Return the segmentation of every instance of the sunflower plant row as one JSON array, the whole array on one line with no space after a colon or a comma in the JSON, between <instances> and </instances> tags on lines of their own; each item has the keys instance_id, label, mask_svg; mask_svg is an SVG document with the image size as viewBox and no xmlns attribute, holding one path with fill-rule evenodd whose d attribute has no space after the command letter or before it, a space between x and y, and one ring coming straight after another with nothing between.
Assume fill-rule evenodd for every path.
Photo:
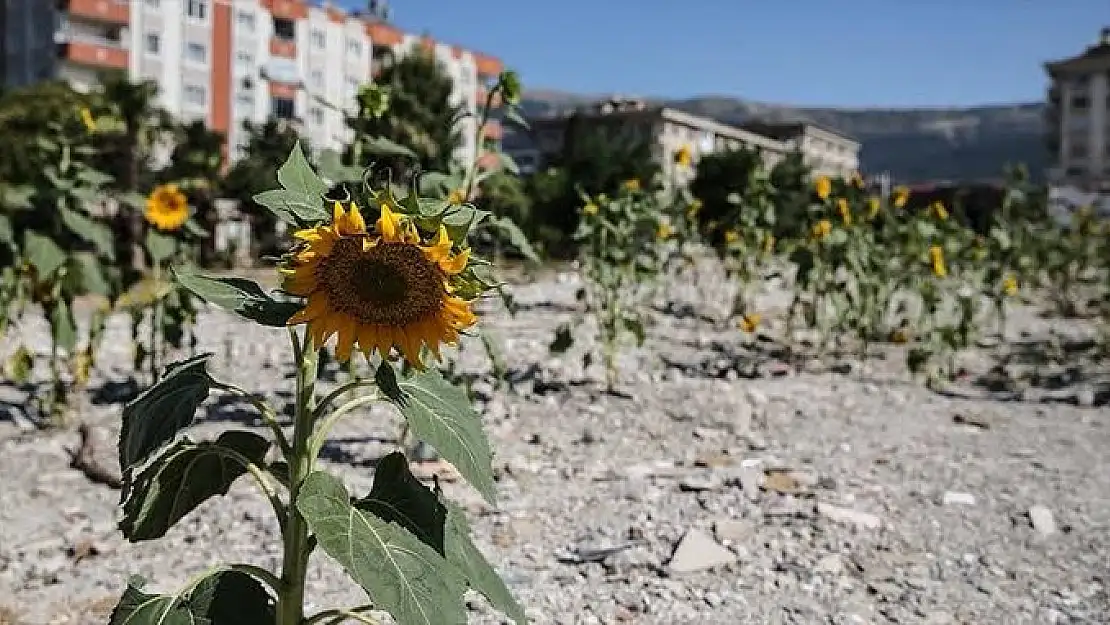
<instances>
[{"instance_id":1,"label":"sunflower plant row","mask_svg":"<svg viewBox=\"0 0 1110 625\"><path fill-rule=\"evenodd\" d=\"M112 625L181 622L242 622L299 625L373 620L373 611L387 612L401 625L455 624L466 621L465 591L476 590L516 623L525 623L523 611L474 544L464 510L413 476L403 449L387 455L378 463L369 493L351 493L339 477L326 471L317 460L332 428L341 420L354 418L358 409L378 402L393 406L419 439L430 442L490 504L495 496L490 444L464 390L446 381L431 363L477 323L472 304L498 284L488 263L472 253L468 240L482 215L467 205L362 185L338 197L313 171L297 147L277 174L281 187L270 195L284 210L274 212L294 229L294 243L278 265L282 287L273 293L244 278L209 277L184 264L172 268L178 283L196 295L258 324L287 332L296 369L292 428L282 426L273 407L230 382L216 380L207 369L209 353L171 364L155 384L125 408L119 450L123 473L121 531L132 542L158 539L201 502L227 492L233 481L248 474L271 505L281 529L283 550L280 571L243 564L223 564L204 572L172 594L150 593L140 578L133 578L111 617ZM226 431L214 440L195 441L185 433L200 406L214 392L228 393L253 403L271 429L269 438L247 431ZM310 556L318 550L335 560L370 596L366 605L331 608L305 615L305 577ZM329 344L337 360L365 359L375 371L371 378L351 380L324 394L317 391L318 360Z\"/></svg>"}]
</instances>

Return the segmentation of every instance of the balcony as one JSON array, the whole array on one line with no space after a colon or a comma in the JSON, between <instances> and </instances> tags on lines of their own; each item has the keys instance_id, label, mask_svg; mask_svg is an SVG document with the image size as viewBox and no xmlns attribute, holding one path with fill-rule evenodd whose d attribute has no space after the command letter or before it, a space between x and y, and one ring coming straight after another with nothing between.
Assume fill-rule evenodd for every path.
<instances>
[{"instance_id":1,"label":"balcony","mask_svg":"<svg viewBox=\"0 0 1110 625\"><path fill-rule=\"evenodd\" d=\"M95 21L124 25L129 24L130 4L127 0L69 0L63 6L70 16Z\"/></svg>"},{"instance_id":2,"label":"balcony","mask_svg":"<svg viewBox=\"0 0 1110 625\"><path fill-rule=\"evenodd\" d=\"M307 19L308 15L308 4L300 0L262 0L262 6L266 9L276 18L292 20L294 21Z\"/></svg>"},{"instance_id":3,"label":"balcony","mask_svg":"<svg viewBox=\"0 0 1110 625\"><path fill-rule=\"evenodd\" d=\"M129 66L129 51L116 41L85 36L65 36L63 40L59 45L60 58L64 60L75 64L97 68L127 70Z\"/></svg>"},{"instance_id":4,"label":"balcony","mask_svg":"<svg viewBox=\"0 0 1110 625\"><path fill-rule=\"evenodd\" d=\"M295 41L291 39L286 39L272 36L269 47L271 56L280 58L295 59L297 55L297 50Z\"/></svg>"}]
</instances>

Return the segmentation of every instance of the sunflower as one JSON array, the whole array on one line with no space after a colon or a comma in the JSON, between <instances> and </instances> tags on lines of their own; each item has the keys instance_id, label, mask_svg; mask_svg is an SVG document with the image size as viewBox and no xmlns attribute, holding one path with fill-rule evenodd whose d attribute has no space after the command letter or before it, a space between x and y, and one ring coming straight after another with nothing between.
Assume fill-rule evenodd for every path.
<instances>
[{"instance_id":1,"label":"sunflower","mask_svg":"<svg viewBox=\"0 0 1110 625\"><path fill-rule=\"evenodd\" d=\"M814 187L815 192L818 198L822 200L822 201L827 199L831 193L832 189L832 183L829 177L822 175L815 180Z\"/></svg>"},{"instance_id":2,"label":"sunflower","mask_svg":"<svg viewBox=\"0 0 1110 625\"><path fill-rule=\"evenodd\" d=\"M934 245L929 248L929 253L930 261L934 275L938 277L943 277L947 276L947 269L945 261L943 249L939 246Z\"/></svg>"},{"instance_id":3,"label":"sunflower","mask_svg":"<svg viewBox=\"0 0 1110 625\"><path fill-rule=\"evenodd\" d=\"M597 204L592 202L588 202L583 208L583 213L590 216L597 215L599 211L599 208Z\"/></svg>"},{"instance_id":4,"label":"sunflower","mask_svg":"<svg viewBox=\"0 0 1110 625\"><path fill-rule=\"evenodd\" d=\"M176 184L166 184L155 188L146 201L145 219L159 229L167 231L174 231L182 227L189 218L188 204L185 194L181 192Z\"/></svg>"},{"instance_id":5,"label":"sunflower","mask_svg":"<svg viewBox=\"0 0 1110 625\"><path fill-rule=\"evenodd\" d=\"M903 186L899 186L894 189L892 196L892 203L894 207L900 209L905 206L910 196L910 191L908 187Z\"/></svg>"},{"instance_id":6,"label":"sunflower","mask_svg":"<svg viewBox=\"0 0 1110 625\"><path fill-rule=\"evenodd\" d=\"M1002 292L1008 296L1015 296L1018 292L1019 288L1019 284L1016 278L1012 275L1004 278L1002 285Z\"/></svg>"},{"instance_id":7,"label":"sunflower","mask_svg":"<svg viewBox=\"0 0 1110 625\"><path fill-rule=\"evenodd\" d=\"M726 243L731 244L738 242L740 239L740 233L735 230L730 229L725 232L724 236Z\"/></svg>"},{"instance_id":8,"label":"sunflower","mask_svg":"<svg viewBox=\"0 0 1110 625\"><path fill-rule=\"evenodd\" d=\"M627 191L633 193L640 191L642 187L640 180L637 178L632 178L627 180L623 184L623 188Z\"/></svg>"},{"instance_id":9,"label":"sunflower","mask_svg":"<svg viewBox=\"0 0 1110 625\"><path fill-rule=\"evenodd\" d=\"M684 145L678 149L675 154L675 163L681 167L685 168L690 166L692 162L692 151L689 145Z\"/></svg>"},{"instance_id":10,"label":"sunflower","mask_svg":"<svg viewBox=\"0 0 1110 625\"><path fill-rule=\"evenodd\" d=\"M868 219L874 219L878 215L881 209L881 202L880 198L874 196L870 196L867 201L868 205Z\"/></svg>"},{"instance_id":11,"label":"sunflower","mask_svg":"<svg viewBox=\"0 0 1110 625\"><path fill-rule=\"evenodd\" d=\"M832 227L831 222L827 219L823 219L813 225L812 232L812 236L817 240L822 240L831 234Z\"/></svg>"},{"instance_id":12,"label":"sunflower","mask_svg":"<svg viewBox=\"0 0 1110 625\"><path fill-rule=\"evenodd\" d=\"M839 198L837 201L837 211L841 218L845 226L851 225L852 219L850 206L846 198Z\"/></svg>"},{"instance_id":13,"label":"sunflower","mask_svg":"<svg viewBox=\"0 0 1110 625\"><path fill-rule=\"evenodd\" d=\"M947 220L949 215L942 201L934 201L930 207L931 212L941 221Z\"/></svg>"},{"instance_id":14,"label":"sunflower","mask_svg":"<svg viewBox=\"0 0 1110 625\"><path fill-rule=\"evenodd\" d=\"M301 242L281 271L285 277L283 288L289 293L307 298L305 307L290 318L288 325L304 324L318 347L326 343L332 335L337 335L336 356L340 362L348 361L356 345L368 358L375 350L386 359L393 349L415 368L422 369L421 349L426 346L439 361L441 344L456 344L460 331L477 322L470 303L454 295L454 279L466 269L470 251L452 252L453 242L442 224L434 240L423 242L415 225L383 204L374 231L369 231L357 205L352 202L348 212L336 201L331 223L295 232L294 237Z\"/></svg>"},{"instance_id":15,"label":"sunflower","mask_svg":"<svg viewBox=\"0 0 1110 625\"><path fill-rule=\"evenodd\" d=\"M656 238L660 240L665 240L669 238L673 235L674 231L672 227L669 223L663 222L658 225L656 232Z\"/></svg>"},{"instance_id":16,"label":"sunflower","mask_svg":"<svg viewBox=\"0 0 1110 625\"><path fill-rule=\"evenodd\" d=\"M94 133L97 129L97 123L89 108L84 107L79 110L79 115L83 125L89 133Z\"/></svg>"},{"instance_id":17,"label":"sunflower","mask_svg":"<svg viewBox=\"0 0 1110 625\"><path fill-rule=\"evenodd\" d=\"M744 332L749 334L754 332L758 328L761 321L761 315L758 313L747 313L742 316L738 323L738 327Z\"/></svg>"}]
</instances>

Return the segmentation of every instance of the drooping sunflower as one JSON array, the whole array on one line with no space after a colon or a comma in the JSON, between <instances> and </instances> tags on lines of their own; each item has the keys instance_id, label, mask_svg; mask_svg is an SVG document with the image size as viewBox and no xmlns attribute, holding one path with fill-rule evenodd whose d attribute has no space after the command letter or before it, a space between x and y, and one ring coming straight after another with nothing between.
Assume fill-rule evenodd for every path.
<instances>
[{"instance_id":1,"label":"drooping sunflower","mask_svg":"<svg viewBox=\"0 0 1110 625\"><path fill-rule=\"evenodd\" d=\"M167 184L156 187L146 200L145 219L160 230L171 231L177 230L185 224L189 217L188 202L184 193L174 184Z\"/></svg>"},{"instance_id":2,"label":"drooping sunflower","mask_svg":"<svg viewBox=\"0 0 1110 625\"><path fill-rule=\"evenodd\" d=\"M683 145L675 152L675 163L679 166L683 168L689 167L692 162L692 148L688 145Z\"/></svg>"},{"instance_id":3,"label":"drooping sunflower","mask_svg":"<svg viewBox=\"0 0 1110 625\"><path fill-rule=\"evenodd\" d=\"M832 191L832 183L829 177L822 175L817 177L814 183L814 191L818 198L823 201L828 198Z\"/></svg>"},{"instance_id":4,"label":"drooping sunflower","mask_svg":"<svg viewBox=\"0 0 1110 625\"><path fill-rule=\"evenodd\" d=\"M376 350L385 359L394 350L413 366L422 369L421 350L426 346L439 360L441 344L455 344L461 331L478 321L468 302L454 294L453 279L464 271L469 260L469 251L453 252L454 243L442 225L434 239L424 242L414 224L384 203L373 231L368 229L358 206L352 202L348 211L335 202L332 222L293 233L299 244L281 271L285 277L283 290L306 298L306 306L289 319L288 325L305 324L317 347L323 345L336 334L336 359L347 362L355 346L368 357Z\"/></svg>"}]
</instances>

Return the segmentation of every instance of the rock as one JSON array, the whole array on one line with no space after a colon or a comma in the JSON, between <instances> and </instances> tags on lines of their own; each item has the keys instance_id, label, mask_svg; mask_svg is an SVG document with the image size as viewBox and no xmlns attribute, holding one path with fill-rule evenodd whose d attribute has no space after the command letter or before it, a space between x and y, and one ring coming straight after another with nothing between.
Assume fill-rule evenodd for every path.
<instances>
[{"instance_id":1,"label":"rock","mask_svg":"<svg viewBox=\"0 0 1110 625\"><path fill-rule=\"evenodd\" d=\"M721 487L723 481L714 474L696 474L684 478L679 481L679 490L686 492L698 492L715 490Z\"/></svg>"},{"instance_id":2,"label":"rock","mask_svg":"<svg viewBox=\"0 0 1110 625\"><path fill-rule=\"evenodd\" d=\"M753 536L753 529L751 525L744 521L732 519L720 520L714 523L714 534L717 541L724 543L737 543L749 539Z\"/></svg>"},{"instance_id":3,"label":"rock","mask_svg":"<svg viewBox=\"0 0 1110 625\"><path fill-rule=\"evenodd\" d=\"M1084 408L1092 407L1095 403L1096 398L1093 390L1089 388L1085 388L1076 392L1075 396L1076 404L1080 407L1086 407Z\"/></svg>"},{"instance_id":4,"label":"rock","mask_svg":"<svg viewBox=\"0 0 1110 625\"><path fill-rule=\"evenodd\" d=\"M955 414L952 419L954 423L984 430L989 430L991 426L990 420L983 415L979 414Z\"/></svg>"},{"instance_id":5,"label":"rock","mask_svg":"<svg viewBox=\"0 0 1110 625\"><path fill-rule=\"evenodd\" d=\"M976 498L970 493L947 491L943 493L941 501L942 501L943 505L957 505L974 506L976 503Z\"/></svg>"},{"instance_id":6,"label":"rock","mask_svg":"<svg viewBox=\"0 0 1110 625\"><path fill-rule=\"evenodd\" d=\"M678 544L667 566L668 573L677 574L683 574L710 569L734 563L737 559L733 553L716 542L709 536L697 529L689 529Z\"/></svg>"},{"instance_id":7,"label":"rock","mask_svg":"<svg viewBox=\"0 0 1110 625\"><path fill-rule=\"evenodd\" d=\"M816 509L818 514L837 523L855 526L873 530L878 529L882 526L882 521L878 516L871 514L847 508L843 508L822 502L818 502Z\"/></svg>"},{"instance_id":8,"label":"rock","mask_svg":"<svg viewBox=\"0 0 1110 625\"><path fill-rule=\"evenodd\" d=\"M1054 534L1057 528L1052 511L1044 505L1037 504L1030 507L1028 511L1028 517L1033 528L1042 536L1048 536Z\"/></svg>"}]
</instances>

